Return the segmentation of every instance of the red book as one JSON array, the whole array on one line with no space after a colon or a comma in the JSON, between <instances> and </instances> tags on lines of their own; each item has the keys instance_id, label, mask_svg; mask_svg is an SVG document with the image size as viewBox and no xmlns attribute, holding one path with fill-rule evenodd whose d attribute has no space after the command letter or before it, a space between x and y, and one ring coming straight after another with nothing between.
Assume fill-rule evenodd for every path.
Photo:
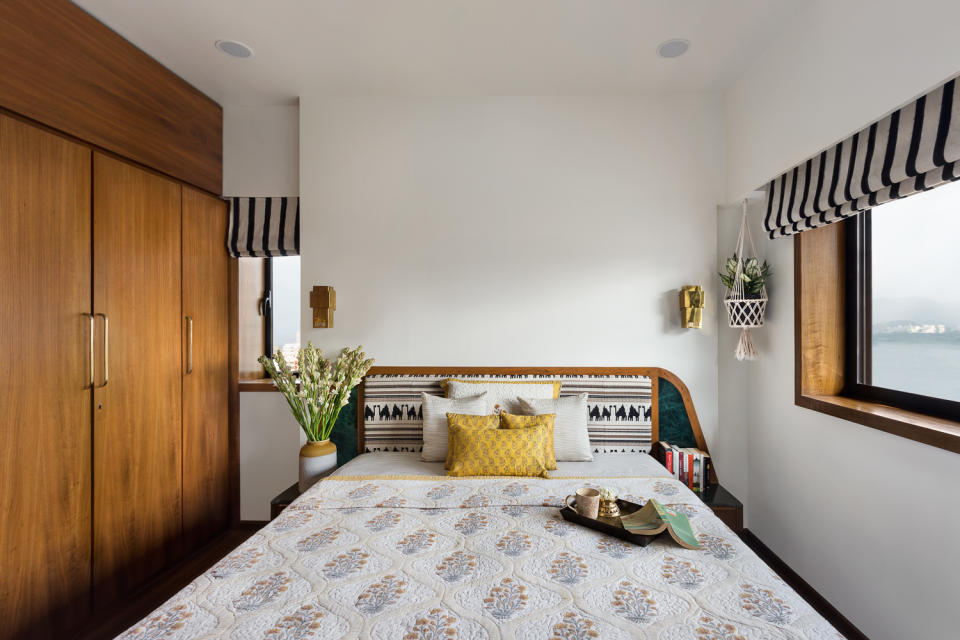
<instances>
[{"instance_id":1,"label":"red book","mask_svg":"<svg viewBox=\"0 0 960 640\"><path fill-rule=\"evenodd\" d=\"M672 450L665 450L665 466L670 473L673 474L673 454Z\"/></svg>"},{"instance_id":2,"label":"red book","mask_svg":"<svg viewBox=\"0 0 960 640\"><path fill-rule=\"evenodd\" d=\"M694 485L694 462L693 464L694 457L694 453L688 453L688 463L687 467L688 471L687 476L688 487L693 491Z\"/></svg>"}]
</instances>

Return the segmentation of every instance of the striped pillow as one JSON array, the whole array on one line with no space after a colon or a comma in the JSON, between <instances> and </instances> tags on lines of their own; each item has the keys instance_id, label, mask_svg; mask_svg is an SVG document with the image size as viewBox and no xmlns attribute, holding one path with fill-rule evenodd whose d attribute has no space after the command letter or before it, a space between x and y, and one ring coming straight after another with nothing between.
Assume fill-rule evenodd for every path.
<instances>
[{"instance_id":1,"label":"striped pillow","mask_svg":"<svg viewBox=\"0 0 960 640\"><path fill-rule=\"evenodd\" d=\"M486 413L487 401L484 393L462 398L447 398L421 393L423 414L423 443L421 460L434 462L446 460L448 451L448 430L447 413L482 415Z\"/></svg>"}]
</instances>

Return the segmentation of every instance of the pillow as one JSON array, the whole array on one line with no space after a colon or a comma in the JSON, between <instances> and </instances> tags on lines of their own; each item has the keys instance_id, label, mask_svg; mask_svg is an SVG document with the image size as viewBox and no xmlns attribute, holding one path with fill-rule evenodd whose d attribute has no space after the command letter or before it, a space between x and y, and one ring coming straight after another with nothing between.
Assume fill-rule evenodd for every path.
<instances>
[{"instance_id":1,"label":"pillow","mask_svg":"<svg viewBox=\"0 0 960 640\"><path fill-rule=\"evenodd\" d=\"M448 433L450 428L455 427L459 428L465 433L472 431L495 429L499 428L500 424L500 418L497 414L487 415L468 415L452 413L447 413ZM445 469L449 469L453 456L453 443L448 437L448 450L445 465Z\"/></svg>"},{"instance_id":2,"label":"pillow","mask_svg":"<svg viewBox=\"0 0 960 640\"><path fill-rule=\"evenodd\" d=\"M498 413L502 410L515 414L521 413L517 398L520 395L533 398L558 398L562 382L556 381L481 380L471 380L449 379L444 382L447 398L459 398L473 395L482 392L486 392L488 405L487 413Z\"/></svg>"},{"instance_id":3,"label":"pillow","mask_svg":"<svg viewBox=\"0 0 960 640\"><path fill-rule=\"evenodd\" d=\"M553 430L554 446L557 461L593 461L588 432L587 392L576 395L553 399L545 399L522 397L518 399L523 413L536 415L545 414L556 414Z\"/></svg>"},{"instance_id":4,"label":"pillow","mask_svg":"<svg viewBox=\"0 0 960 640\"><path fill-rule=\"evenodd\" d=\"M486 413L487 401L483 392L472 396L452 399L421 393L423 414L423 445L421 459L425 461L437 462L446 460L447 454L448 431L446 413L481 415Z\"/></svg>"},{"instance_id":5,"label":"pillow","mask_svg":"<svg viewBox=\"0 0 960 640\"><path fill-rule=\"evenodd\" d=\"M499 424L501 428L508 429L522 429L542 426L546 426L550 433L550 437L547 442L547 468L552 470L557 469L554 448L554 423L556 416L552 414L532 415L516 415L501 411Z\"/></svg>"},{"instance_id":6,"label":"pillow","mask_svg":"<svg viewBox=\"0 0 960 640\"><path fill-rule=\"evenodd\" d=\"M471 429L451 424L450 431L452 454L448 476L524 476L549 478L546 455L551 431L544 425L522 429Z\"/></svg>"}]
</instances>

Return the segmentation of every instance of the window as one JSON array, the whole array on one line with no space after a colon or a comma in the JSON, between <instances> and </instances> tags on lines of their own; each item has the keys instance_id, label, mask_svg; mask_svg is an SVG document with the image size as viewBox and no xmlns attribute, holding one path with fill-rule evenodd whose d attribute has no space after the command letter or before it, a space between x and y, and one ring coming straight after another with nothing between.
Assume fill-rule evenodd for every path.
<instances>
[{"instance_id":1,"label":"window","mask_svg":"<svg viewBox=\"0 0 960 640\"><path fill-rule=\"evenodd\" d=\"M300 344L300 256L267 258L239 258L238 272L239 278L238 312L240 355L240 378L245 379L257 379L265 377L265 373L257 361L260 356L275 353L278 348L283 352L288 361L295 361Z\"/></svg>"},{"instance_id":2,"label":"window","mask_svg":"<svg viewBox=\"0 0 960 640\"><path fill-rule=\"evenodd\" d=\"M847 222L846 245L847 296L846 389L848 395L948 419L960 419L960 296L956 295L960 273L960 253L955 246L960 229L960 181L879 206Z\"/></svg>"}]
</instances>

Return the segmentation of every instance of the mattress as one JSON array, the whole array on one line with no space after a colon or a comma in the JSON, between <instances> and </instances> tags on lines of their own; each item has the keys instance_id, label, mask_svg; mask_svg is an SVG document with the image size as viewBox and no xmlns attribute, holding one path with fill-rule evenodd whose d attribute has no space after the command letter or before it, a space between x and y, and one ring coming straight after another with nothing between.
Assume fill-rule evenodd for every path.
<instances>
[{"instance_id":1,"label":"mattress","mask_svg":"<svg viewBox=\"0 0 960 640\"><path fill-rule=\"evenodd\" d=\"M549 473L554 477L600 478L609 477L669 477L667 470L647 453L593 453L594 460L589 462L557 462L558 469ZM336 470L333 475L364 476L380 475L385 476L399 475L412 476L445 476L444 462L427 462L420 460L420 453L401 452L363 453Z\"/></svg>"},{"instance_id":2,"label":"mattress","mask_svg":"<svg viewBox=\"0 0 960 640\"><path fill-rule=\"evenodd\" d=\"M311 638L520 640L609 639L835 639L841 636L728 529L689 489L638 458L629 463L600 456L591 466L560 468L552 478L454 478L428 473L436 469L412 456L368 455L357 459L304 493L281 515L121 637L127 639L246 638L295 639ZM651 497L688 515L702 548L685 550L664 535L642 548L564 521L557 512L565 497L584 485L609 488L625 499L642 502ZM559 475L593 472L588 478Z\"/></svg>"}]
</instances>

